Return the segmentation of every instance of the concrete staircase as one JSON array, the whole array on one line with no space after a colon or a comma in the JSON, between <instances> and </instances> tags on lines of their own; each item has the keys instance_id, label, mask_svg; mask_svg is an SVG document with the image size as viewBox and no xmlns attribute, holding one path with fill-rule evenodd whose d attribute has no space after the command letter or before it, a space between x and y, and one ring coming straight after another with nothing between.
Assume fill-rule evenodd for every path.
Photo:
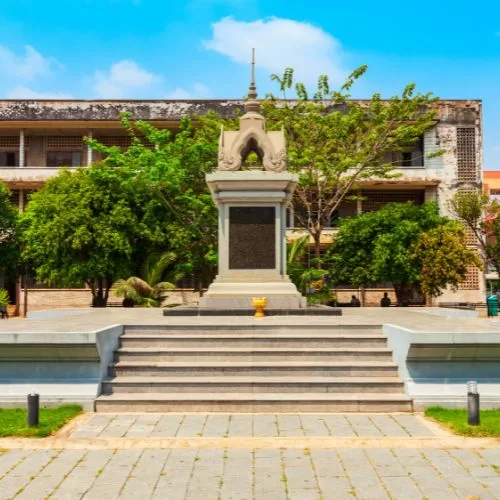
<instances>
[{"instance_id":1,"label":"concrete staircase","mask_svg":"<svg viewBox=\"0 0 500 500\"><path fill-rule=\"evenodd\" d=\"M115 352L115 362L109 368L109 377L103 382L102 395L96 399L95 406L97 412L136 411L167 412L204 411L247 412L287 412L412 411L412 401L404 393L404 389L380 326L334 325L316 325L307 326L204 326L128 326L121 338L121 347Z\"/></svg>"}]
</instances>

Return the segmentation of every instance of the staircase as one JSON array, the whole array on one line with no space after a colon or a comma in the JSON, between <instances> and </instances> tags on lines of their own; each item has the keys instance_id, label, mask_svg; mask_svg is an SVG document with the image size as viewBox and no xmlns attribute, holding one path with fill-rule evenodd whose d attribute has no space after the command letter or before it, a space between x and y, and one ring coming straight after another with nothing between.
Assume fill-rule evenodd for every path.
<instances>
[{"instance_id":1,"label":"staircase","mask_svg":"<svg viewBox=\"0 0 500 500\"><path fill-rule=\"evenodd\" d=\"M404 387L380 326L334 325L313 325L307 327L266 325L244 326L127 326L121 338L121 346L115 353L115 363L109 367L109 377L103 381L102 395L95 400L95 409L99 412L139 411L162 412L207 411L234 412L367 412L412 411L412 401L404 393Z\"/></svg>"}]
</instances>

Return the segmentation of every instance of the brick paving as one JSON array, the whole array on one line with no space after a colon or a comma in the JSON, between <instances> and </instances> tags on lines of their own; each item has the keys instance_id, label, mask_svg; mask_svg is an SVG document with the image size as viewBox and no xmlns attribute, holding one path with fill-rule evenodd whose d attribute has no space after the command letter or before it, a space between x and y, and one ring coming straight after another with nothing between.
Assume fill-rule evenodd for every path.
<instances>
[{"instance_id":1,"label":"brick paving","mask_svg":"<svg viewBox=\"0 0 500 500\"><path fill-rule=\"evenodd\" d=\"M320 437L411 437L435 435L435 430L427 425L423 419L415 415L367 414L352 415L324 414L311 415L305 414L280 414L276 415L258 414L122 414L115 415L97 414L79 426L71 436L77 438L134 438L207 437Z\"/></svg>"},{"instance_id":2,"label":"brick paving","mask_svg":"<svg viewBox=\"0 0 500 500\"><path fill-rule=\"evenodd\" d=\"M449 439L436 426L428 425L422 417L411 415L331 415L293 414L268 415L182 414L122 414L118 415L90 415L81 419L74 428L63 432L56 443L80 441L89 447L42 449L49 440L36 440L41 449L0 449L0 499L112 499L261 500L395 499L500 499L500 446L491 445L487 448L469 445L438 448L421 446L422 437L436 441ZM333 440L354 439L350 447L300 447L300 441L315 437ZM172 437L181 445L173 447L126 448L132 439L138 444ZM218 444L212 447L194 446L188 439L212 439ZM273 446L282 437L296 439L295 446ZM92 448L90 444L98 445L105 435L113 446ZM380 440L378 447L366 447L366 439ZM247 444L234 445L232 439L245 438ZM256 448L255 438L265 445Z\"/></svg>"},{"instance_id":3,"label":"brick paving","mask_svg":"<svg viewBox=\"0 0 500 500\"><path fill-rule=\"evenodd\" d=\"M0 457L0 499L63 499L162 498L175 499L281 499L378 498L413 499L478 498L483 499L500 498L500 450L357 449L232 449L214 449L136 450L56 450L5 451Z\"/></svg>"}]
</instances>

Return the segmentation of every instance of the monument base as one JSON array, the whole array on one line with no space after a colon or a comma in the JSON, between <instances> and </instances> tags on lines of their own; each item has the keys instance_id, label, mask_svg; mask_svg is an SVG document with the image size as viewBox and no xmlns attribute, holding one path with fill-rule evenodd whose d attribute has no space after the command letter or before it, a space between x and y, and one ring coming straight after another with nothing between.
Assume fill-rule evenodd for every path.
<instances>
[{"instance_id":1,"label":"monument base","mask_svg":"<svg viewBox=\"0 0 500 500\"><path fill-rule=\"evenodd\" d=\"M200 307L205 308L236 309L243 309L252 308L252 297L266 297L268 302L267 308L272 309L292 309L307 308L307 303L306 298L301 295L293 283L288 281L270 282L243 282L220 281L217 280L210 285L208 290L200 300Z\"/></svg>"}]
</instances>

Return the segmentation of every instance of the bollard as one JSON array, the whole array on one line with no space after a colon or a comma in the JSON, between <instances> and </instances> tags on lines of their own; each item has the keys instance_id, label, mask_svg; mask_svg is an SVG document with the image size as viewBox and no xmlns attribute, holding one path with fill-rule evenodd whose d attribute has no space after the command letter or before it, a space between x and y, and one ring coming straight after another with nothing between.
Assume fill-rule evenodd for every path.
<instances>
[{"instance_id":1,"label":"bollard","mask_svg":"<svg viewBox=\"0 0 500 500\"><path fill-rule=\"evenodd\" d=\"M468 424L472 426L476 426L480 424L480 402L478 390L476 381L471 381L467 383L468 387L467 393L468 403Z\"/></svg>"},{"instance_id":2,"label":"bollard","mask_svg":"<svg viewBox=\"0 0 500 500\"><path fill-rule=\"evenodd\" d=\"M28 426L37 426L39 423L39 394L33 392L27 396L27 422Z\"/></svg>"}]
</instances>

